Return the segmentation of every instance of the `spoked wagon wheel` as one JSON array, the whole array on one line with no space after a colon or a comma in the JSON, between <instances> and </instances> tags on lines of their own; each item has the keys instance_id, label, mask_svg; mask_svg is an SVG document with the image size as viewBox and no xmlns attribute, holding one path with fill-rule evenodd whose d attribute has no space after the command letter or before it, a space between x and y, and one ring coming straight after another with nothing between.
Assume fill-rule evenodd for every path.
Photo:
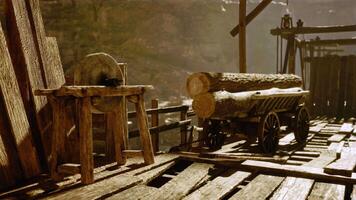
<instances>
[{"instance_id":1,"label":"spoked wagon wheel","mask_svg":"<svg viewBox=\"0 0 356 200\"><path fill-rule=\"evenodd\" d=\"M225 136L222 132L220 124L220 121L216 120L205 120L203 126L203 130L205 134L205 144L211 149L220 149L224 143Z\"/></svg>"},{"instance_id":2,"label":"spoked wagon wheel","mask_svg":"<svg viewBox=\"0 0 356 200\"><path fill-rule=\"evenodd\" d=\"M308 110L305 106L301 106L303 107L298 108L295 116L295 124L294 131L295 139L296 139L298 143L304 143L306 140L308 136L310 124L309 121L310 119Z\"/></svg>"},{"instance_id":3,"label":"spoked wagon wheel","mask_svg":"<svg viewBox=\"0 0 356 200\"><path fill-rule=\"evenodd\" d=\"M258 141L259 145L263 151L264 153L268 153L268 154L276 152L278 145L279 140L280 124L278 116L275 112L270 112L262 117L258 127Z\"/></svg>"}]
</instances>

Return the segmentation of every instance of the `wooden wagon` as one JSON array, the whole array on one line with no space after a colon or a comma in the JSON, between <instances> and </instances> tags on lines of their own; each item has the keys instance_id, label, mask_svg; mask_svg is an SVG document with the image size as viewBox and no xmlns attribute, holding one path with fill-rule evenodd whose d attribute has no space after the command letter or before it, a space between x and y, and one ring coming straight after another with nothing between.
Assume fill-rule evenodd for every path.
<instances>
[{"instance_id":1,"label":"wooden wagon","mask_svg":"<svg viewBox=\"0 0 356 200\"><path fill-rule=\"evenodd\" d=\"M224 142L226 135L231 134L241 133L251 142L258 140L258 143L264 153L274 153L277 149L279 140L280 126L286 126L290 130L294 131L295 138L298 143L304 143L308 137L309 127L309 112L305 105L305 100L310 91L305 91L300 88L281 89L273 88L272 89L255 91L232 93L221 91L213 93L208 93L200 99L194 99L193 107L196 110L203 110L198 106L209 104L215 106L210 110L214 110L214 113L209 113L210 117L204 119L203 126L203 130L205 137L205 144L209 147L214 149L221 148ZM204 112L209 112L210 109L205 109Z\"/></svg>"}]
</instances>

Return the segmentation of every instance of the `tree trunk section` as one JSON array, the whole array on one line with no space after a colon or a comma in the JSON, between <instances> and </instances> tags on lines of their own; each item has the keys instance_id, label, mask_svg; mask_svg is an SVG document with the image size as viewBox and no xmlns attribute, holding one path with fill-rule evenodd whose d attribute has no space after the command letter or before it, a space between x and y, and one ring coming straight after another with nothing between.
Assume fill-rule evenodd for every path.
<instances>
[{"instance_id":1,"label":"tree trunk section","mask_svg":"<svg viewBox=\"0 0 356 200\"><path fill-rule=\"evenodd\" d=\"M193 98L197 95L202 94L209 92L214 92L223 90L234 93L239 92L245 91L262 90L273 88L278 88L282 89L302 86L302 79L296 75L288 74L252 74L230 73L203 72L202 72L192 74L187 80L187 89L189 96Z\"/></svg>"}]
</instances>

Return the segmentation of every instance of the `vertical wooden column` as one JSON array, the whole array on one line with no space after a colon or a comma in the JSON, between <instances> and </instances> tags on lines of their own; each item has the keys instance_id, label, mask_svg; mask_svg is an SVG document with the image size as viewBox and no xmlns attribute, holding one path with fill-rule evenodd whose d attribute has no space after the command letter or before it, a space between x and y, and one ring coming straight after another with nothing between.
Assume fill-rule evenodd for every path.
<instances>
[{"instance_id":1,"label":"vertical wooden column","mask_svg":"<svg viewBox=\"0 0 356 200\"><path fill-rule=\"evenodd\" d=\"M239 67L240 73L246 73L246 0L240 0L239 9L239 51Z\"/></svg>"},{"instance_id":2,"label":"vertical wooden column","mask_svg":"<svg viewBox=\"0 0 356 200\"><path fill-rule=\"evenodd\" d=\"M138 124L140 132L141 145L143 150L143 154L144 160L146 164L153 164L154 162L154 157L152 143L150 133L148 127L148 122L147 115L145 109L144 100L143 95L138 95L137 98L137 102L135 102L135 104L137 115Z\"/></svg>"},{"instance_id":3,"label":"vertical wooden column","mask_svg":"<svg viewBox=\"0 0 356 200\"><path fill-rule=\"evenodd\" d=\"M151 134L152 143L154 151L154 152L158 152L159 150L159 133L157 132ZM151 126L154 127L158 127L159 125L159 115L158 110L154 111L153 111L151 115ZM151 108L154 109L158 109L158 100L156 99L152 99L151 104Z\"/></svg>"},{"instance_id":4,"label":"vertical wooden column","mask_svg":"<svg viewBox=\"0 0 356 200\"><path fill-rule=\"evenodd\" d=\"M187 128L186 124L183 128L182 126L180 130L181 138L181 145L184 144L184 147L187 147L186 142L187 144ZM189 110L185 109L184 111L181 111L180 116L180 121L183 121L187 119L187 111Z\"/></svg>"},{"instance_id":5,"label":"vertical wooden column","mask_svg":"<svg viewBox=\"0 0 356 200\"><path fill-rule=\"evenodd\" d=\"M53 124L52 127L51 149L49 159L49 171L52 179L57 181L61 179L62 177L58 174L57 170L59 153L61 150L62 142L64 145L64 140L62 140L62 138L65 134L62 127L62 123L61 119L63 115L64 109L63 103L59 101L59 100L52 96L53 97L49 97L49 100L53 110L52 115Z\"/></svg>"},{"instance_id":6,"label":"vertical wooden column","mask_svg":"<svg viewBox=\"0 0 356 200\"><path fill-rule=\"evenodd\" d=\"M91 103L91 97L85 97L78 100L77 115L77 119L78 119L77 123L79 131L80 143L80 153L81 175L81 179L82 183L87 184L93 183L94 181L93 168L94 170L93 151L93 147L92 126Z\"/></svg>"},{"instance_id":7,"label":"vertical wooden column","mask_svg":"<svg viewBox=\"0 0 356 200\"><path fill-rule=\"evenodd\" d=\"M295 56L296 52L295 41L295 35L293 35L288 38L288 42L290 45L288 60L288 73L291 74L295 74Z\"/></svg>"},{"instance_id":8,"label":"vertical wooden column","mask_svg":"<svg viewBox=\"0 0 356 200\"><path fill-rule=\"evenodd\" d=\"M122 96L119 101L119 105L117 110L115 110L114 114L115 118L113 126L114 126L113 131L114 138L115 144L115 161L119 164L117 165L122 165L126 163L126 157L123 153L122 151L127 149L127 143L125 140L125 130L127 130L127 121L125 121L124 116L125 114L126 116L126 108L123 104L126 99Z\"/></svg>"},{"instance_id":9,"label":"vertical wooden column","mask_svg":"<svg viewBox=\"0 0 356 200\"><path fill-rule=\"evenodd\" d=\"M123 126L124 130L123 129L124 133L123 143L121 146L126 149L128 148L129 135L128 132L128 114L127 103L127 99L124 95L122 103L122 112L123 122L126 124ZM128 83L127 68L127 64L120 64L119 66L121 70L123 77L123 85L127 85Z\"/></svg>"}]
</instances>

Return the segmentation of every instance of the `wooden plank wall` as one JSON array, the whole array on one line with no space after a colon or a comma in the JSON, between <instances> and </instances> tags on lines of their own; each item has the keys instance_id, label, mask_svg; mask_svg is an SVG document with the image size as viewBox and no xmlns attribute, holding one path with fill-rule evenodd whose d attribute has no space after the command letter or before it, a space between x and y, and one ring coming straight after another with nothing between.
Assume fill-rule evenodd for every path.
<instances>
[{"instance_id":1,"label":"wooden plank wall","mask_svg":"<svg viewBox=\"0 0 356 200\"><path fill-rule=\"evenodd\" d=\"M38 175L46 170L47 160L47 156L43 147L47 148L50 144L48 138L51 125L51 121L50 108L46 98L34 96L34 90L47 87L55 88L61 86L65 83L64 75L59 54L58 46L55 38L46 37L38 0L7 0L1 3L7 3L5 17L7 26L0 26L0 190L7 188L27 179ZM6 35L3 33L2 27L7 28Z\"/></svg>"},{"instance_id":2,"label":"wooden plank wall","mask_svg":"<svg viewBox=\"0 0 356 200\"><path fill-rule=\"evenodd\" d=\"M324 57L316 57L311 60L310 71L310 77L311 77L309 90L311 91L310 102L311 113L315 116L320 116L324 115L332 117L348 118L356 116L356 56L326 56Z\"/></svg>"}]
</instances>

